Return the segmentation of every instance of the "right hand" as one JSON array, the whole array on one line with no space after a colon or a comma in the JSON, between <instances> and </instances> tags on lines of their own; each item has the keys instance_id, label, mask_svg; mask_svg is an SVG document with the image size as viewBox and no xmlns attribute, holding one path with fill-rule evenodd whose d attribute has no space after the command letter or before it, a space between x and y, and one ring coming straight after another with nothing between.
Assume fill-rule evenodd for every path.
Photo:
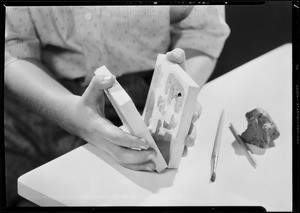
<instances>
[{"instance_id":1,"label":"right hand","mask_svg":"<svg viewBox=\"0 0 300 213\"><path fill-rule=\"evenodd\" d=\"M156 157L157 153L153 148L149 148L149 143L144 139L139 138L123 131L119 128L115 126L108 120L104 118L100 104L104 94L103 90L110 88L114 83L116 79L113 75L109 78L108 76L95 75L82 96L78 98L74 106L74 115L77 122L81 122L79 134L83 139L109 154L123 166L133 170L143 170L154 171L156 167L152 159ZM137 148L141 149L141 151L132 149L130 148Z\"/></svg>"}]
</instances>

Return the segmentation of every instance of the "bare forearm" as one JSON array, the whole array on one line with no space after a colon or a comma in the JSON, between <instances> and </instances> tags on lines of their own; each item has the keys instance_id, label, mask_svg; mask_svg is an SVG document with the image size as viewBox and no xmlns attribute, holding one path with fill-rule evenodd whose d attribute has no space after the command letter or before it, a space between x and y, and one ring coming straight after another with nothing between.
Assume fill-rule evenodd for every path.
<instances>
[{"instance_id":1,"label":"bare forearm","mask_svg":"<svg viewBox=\"0 0 300 213\"><path fill-rule=\"evenodd\" d=\"M39 62L35 60L27 59L29 60L19 60L9 65L5 69L5 83L18 97L22 98L25 102L44 116L58 124L70 132L73 132L75 127L73 126L74 122L72 122L71 110L72 102L78 97L74 95L46 73L46 68Z\"/></svg>"},{"instance_id":2,"label":"bare forearm","mask_svg":"<svg viewBox=\"0 0 300 213\"><path fill-rule=\"evenodd\" d=\"M215 59L204 54L198 51L187 49L185 50L186 56L185 69L186 71L196 82L201 87L205 84L211 75L215 67L216 63L216 59Z\"/></svg>"},{"instance_id":3,"label":"bare forearm","mask_svg":"<svg viewBox=\"0 0 300 213\"><path fill-rule=\"evenodd\" d=\"M135 170L148 170L153 171L156 165L152 160L157 155L155 150L149 149L149 145L144 139L138 138L130 134L126 133L106 120L102 115L99 102L102 98L104 90L110 88L115 82L115 76L109 76L95 75L82 96L75 96L56 81L45 73L45 69L38 63L21 60L13 63L7 66L5 72L5 84L19 96L23 98L47 117L52 120L71 133L75 134L100 149L106 152L110 155L118 162L125 167ZM141 151L131 150L132 147L141 149Z\"/></svg>"}]
</instances>

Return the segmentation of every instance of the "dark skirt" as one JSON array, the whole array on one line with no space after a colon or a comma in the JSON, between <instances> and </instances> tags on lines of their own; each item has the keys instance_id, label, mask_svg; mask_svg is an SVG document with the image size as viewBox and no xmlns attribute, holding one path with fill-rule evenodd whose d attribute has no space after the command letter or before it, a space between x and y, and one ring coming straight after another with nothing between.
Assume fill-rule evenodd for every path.
<instances>
[{"instance_id":1,"label":"dark skirt","mask_svg":"<svg viewBox=\"0 0 300 213\"><path fill-rule=\"evenodd\" d=\"M9 89L4 86L4 125L5 147L5 165L6 187L6 206L12 207L17 206L32 206L34 205L17 195L17 178L29 171L74 149L86 143L85 141L78 137L70 134L55 124L35 113L35 110L26 107L23 102L16 97ZM141 114L147 97L148 91L152 76L152 71L130 74L118 78L119 83L123 86L132 99ZM85 87L80 86L82 81L80 78L75 80L61 81L61 83L73 93L80 96L84 92ZM105 106L105 117L119 127L122 123L106 97Z\"/></svg>"}]
</instances>

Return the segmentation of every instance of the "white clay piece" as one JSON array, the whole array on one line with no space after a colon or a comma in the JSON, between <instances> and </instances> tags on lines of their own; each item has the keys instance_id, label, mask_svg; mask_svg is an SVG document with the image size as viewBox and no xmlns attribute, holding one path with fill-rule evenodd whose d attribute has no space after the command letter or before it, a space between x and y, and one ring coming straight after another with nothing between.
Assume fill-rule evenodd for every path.
<instances>
[{"instance_id":1,"label":"white clay piece","mask_svg":"<svg viewBox=\"0 0 300 213\"><path fill-rule=\"evenodd\" d=\"M184 148L184 140L188 133L191 124L191 120L194 113L197 98L200 88L181 67L177 64L172 63L167 60L165 55L159 53L157 60L147 99L143 114L144 121L156 143L164 158L167 163L169 168L178 168L179 164Z\"/></svg>"}]
</instances>

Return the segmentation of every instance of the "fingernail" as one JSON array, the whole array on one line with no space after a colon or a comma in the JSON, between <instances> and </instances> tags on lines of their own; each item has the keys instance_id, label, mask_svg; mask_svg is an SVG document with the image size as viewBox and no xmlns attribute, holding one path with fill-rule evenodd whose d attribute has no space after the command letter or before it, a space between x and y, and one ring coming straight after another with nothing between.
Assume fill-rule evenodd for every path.
<instances>
[{"instance_id":1,"label":"fingernail","mask_svg":"<svg viewBox=\"0 0 300 213\"><path fill-rule=\"evenodd\" d=\"M174 51L172 52L176 58L180 58L181 57L180 53L177 52L179 51Z\"/></svg>"},{"instance_id":2,"label":"fingernail","mask_svg":"<svg viewBox=\"0 0 300 213\"><path fill-rule=\"evenodd\" d=\"M152 167L148 165L147 167L146 165L146 170L149 171L153 171Z\"/></svg>"},{"instance_id":3,"label":"fingernail","mask_svg":"<svg viewBox=\"0 0 300 213\"><path fill-rule=\"evenodd\" d=\"M155 166L151 164L149 164L146 166L146 170L150 171L154 171L155 170Z\"/></svg>"},{"instance_id":4,"label":"fingernail","mask_svg":"<svg viewBox=\"0 0 300 213\"><path fill-rule=\"evenodd\" d=\"M147 157L148 160L154 159L156 156L154 153L150 153Z\"/></svg>"},{"instance_id":5,"label":"fingernail","mask_svg":"<svg viewBox=\"0 0 300 213\"><path fill-rule=\"evenodd\" d=\"M108 82L112 77L113 76L104 76L102 81L104 82Z\"/></svg>"},{"instance_id":6,"label":"fingernail","mask_svg":"<svg viewBox=\"0 0 300 213\"><path fill-rule=\"evenodd\" d=\"M145 139L141 139L142 143L142 145L140 145L140 148L144 149L148 149L149 148L149 144L148 143Z\"/></svg>"}]
</instances>

